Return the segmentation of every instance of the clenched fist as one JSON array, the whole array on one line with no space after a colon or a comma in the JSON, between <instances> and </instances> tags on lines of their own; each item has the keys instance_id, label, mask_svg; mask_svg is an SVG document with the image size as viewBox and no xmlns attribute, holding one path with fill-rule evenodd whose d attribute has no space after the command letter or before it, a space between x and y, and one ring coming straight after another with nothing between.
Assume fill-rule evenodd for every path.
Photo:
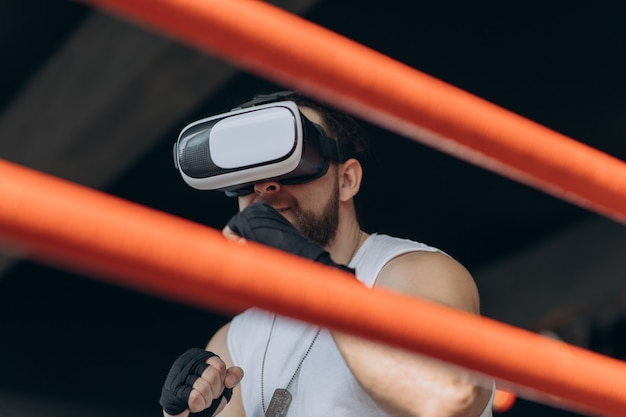
<instances>
[{"instance_id":1,"label":"clenched fist","mask_svg":"<svg viewBox=\"0 0 626 417\"><path fill-rule=\"evenodd\" d=\"M165 417L173 416L186 417L191 413L203 417L210 417L220 412L231 398L232 388L238 384L243 377L243 370L238 367L227 368L226 364L214 353L198 348L192 348L181 355L173 364L169 372L163 387L160 401Z\"/></svg>"}]
</instances>

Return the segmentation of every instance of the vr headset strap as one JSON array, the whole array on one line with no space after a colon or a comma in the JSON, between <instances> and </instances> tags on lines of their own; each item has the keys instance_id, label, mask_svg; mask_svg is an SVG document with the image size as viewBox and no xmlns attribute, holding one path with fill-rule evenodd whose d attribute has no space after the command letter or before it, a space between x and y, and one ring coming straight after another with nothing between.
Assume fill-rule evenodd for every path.
<instances>
[{"instance_id":1,"label":"vr headset strap","mask_svg":"<svg viewBox=\"0 0 626 417\"><path fill-rule=\"evenodd\" d=\"M254 106L256 105L265 104L282 100L283 98L294 94L294 91L282 91L269 94L261 94L257 95L251 100L242 104L232 110L236 110Z\"/></svg>"},{"instance_id":2,"label":"vr headset strap","mask_svg":"<svg viewBox=\"0 0 626 417\"><path fill-rule=\"evenodd\" d=\"M346 162L345 161L341 148L341 147L338 141L330 138L323 134L319 134L320 153L322 157L329 158L340 163Z\"/></svg>"}]
</instances>

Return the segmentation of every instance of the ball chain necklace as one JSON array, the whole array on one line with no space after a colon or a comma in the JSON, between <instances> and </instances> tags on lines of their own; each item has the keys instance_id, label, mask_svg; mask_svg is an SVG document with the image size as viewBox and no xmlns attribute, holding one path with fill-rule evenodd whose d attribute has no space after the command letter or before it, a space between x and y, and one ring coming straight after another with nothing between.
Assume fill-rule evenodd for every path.
<instances>
[{"instance_id":1,"label":"ball chain necklace","mask_svg":"<svg viewBox=\"0 0 626 417\"><path fill-rule=\"evenodd\" d=\"M285 388L276 388L273 394L269 405L266 410L265 404L264 385L264 370L267 353L272 334L275 326L277 315L274 314L263 356L261 371L261 397L262 407L265 417L285 417L292 400L292 394L288 391L299 372L304 361L313 347L321 331L321 327L318 327L316 333L300 361L294 373ZM363 232L359 229L359 235L351 255L348 264L352 260L359 246Z\"/></svg>"},{"instance_id":2,"label":"ball chain necklace","mask_svg":"<svg viewBox=\"0 0 626 417\"><path fill-rule=\"evenodd\" d=\"M289 390L292 384L299 372L304 361L308 355L319 335L321 328L318 328L312 341L300 361L294 373L285 388L277 388L274 392L267 410L265 407L264 384L264 366L269 344L276 320L276 314L274 314L270 331L264 353L261 371L261 397L263 410L266 417L282 417L286 416L288 410L292 399L292 396Z\"/></svg>"}]
</instances>

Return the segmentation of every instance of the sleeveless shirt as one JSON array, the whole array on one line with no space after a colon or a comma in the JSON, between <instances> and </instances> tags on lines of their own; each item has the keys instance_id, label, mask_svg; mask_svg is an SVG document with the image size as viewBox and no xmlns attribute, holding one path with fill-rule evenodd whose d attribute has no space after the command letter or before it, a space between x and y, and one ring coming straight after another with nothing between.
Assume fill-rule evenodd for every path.
<instances>
[{"instance_id":1,"label":"sleeveless shirt","mask_svg":"<svg viewBox=\"0 0 626 417\"><path fill-rule=\"evenodd\" d=\"M287 387L316 334L318 327L282 316L276 316L275 321L273 313L254 308L241 313L232 320L228 334L227 341L233 363L243 368L246 375L240 384L246 417L264 417L262 398L266 410L275 389ZM288 390L293 397L288 413L289 417L349 416L370 417L382 417L387 416L360 386L350 371L334 342L329 331L323 328ZM380 234L371 234L355 255L349 266L355 269L357 278L371 289L384 265L395 257L414 251L440 251L425 244ZM480 417L491 416L491 402Z\"/></svg>"}]
</instances>

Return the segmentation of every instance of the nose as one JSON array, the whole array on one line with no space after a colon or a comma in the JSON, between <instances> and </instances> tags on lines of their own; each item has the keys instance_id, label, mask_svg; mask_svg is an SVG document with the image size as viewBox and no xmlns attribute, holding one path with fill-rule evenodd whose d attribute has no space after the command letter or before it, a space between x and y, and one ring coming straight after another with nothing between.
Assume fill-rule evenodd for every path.
<instances>
[{"instance_id":1,"label":"nose","mask_svg":"<svg viewBox=\"0 0 626 417\"><path fill-rule=\"evenodd\" d=\"M280 191L281 184L277 181L267 180L269 181L265 181L259 182L254 184L254 189L255 193L259 195L268 194L274 194Z\"/></svg>"}]
</instances>

